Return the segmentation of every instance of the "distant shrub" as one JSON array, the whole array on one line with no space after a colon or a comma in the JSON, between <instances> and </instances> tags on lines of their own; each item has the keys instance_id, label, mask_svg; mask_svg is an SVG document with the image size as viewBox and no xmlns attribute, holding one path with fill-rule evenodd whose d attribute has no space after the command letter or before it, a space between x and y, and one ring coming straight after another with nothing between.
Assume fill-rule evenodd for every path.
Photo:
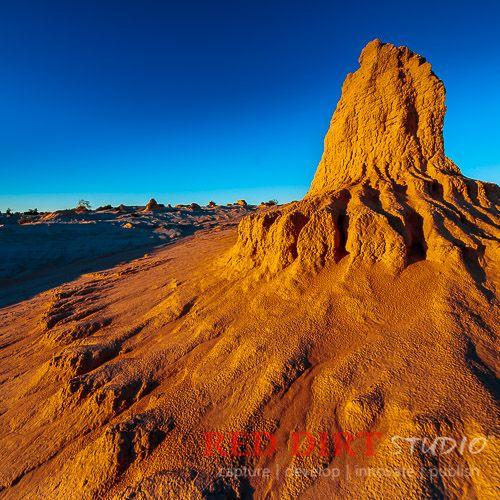
<instances>
[{"instance_id":1,"label":"distant shrub","mask_svg":"<svg viewBox=\"0 0 500 500\"><path fill-rule=\"evenodd\" d=\"M80 199L78 202L77 207L75 208L82 210L91 210L91 206L90 202L86 200Z\"/></svg>"},{"instance_id":2,"label":"distant shrub","mask_svg":"<svg viewBox=\"0 0 500 500\"><path fill-rule=\"evenodd\" d=\"M101 206L96 209L96 211L112 210L113 209L112 205L108 204L108 205Z\"/></svg>"},{"instance_id":3,"label":"distant shrub","mask_svg":"<svg viewBox=\"0 0 500 500\"><path fill-rule=\"evenodd\" d=\"M265 206L269 207L271 206L275 206L279 203L278 202L276 199L274 199L267 201L263 201L261 202L261 206Z\"/></svg>"}]
</instances>

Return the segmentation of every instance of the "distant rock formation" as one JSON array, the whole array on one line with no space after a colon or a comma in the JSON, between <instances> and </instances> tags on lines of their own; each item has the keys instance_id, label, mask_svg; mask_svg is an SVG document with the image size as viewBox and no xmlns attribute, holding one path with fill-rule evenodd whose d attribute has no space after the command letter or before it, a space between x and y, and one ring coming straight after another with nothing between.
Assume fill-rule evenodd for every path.
<instances>
[{"instance_id":1,"label":"distant rock formation","mask_svg":"<svg viewBox=\"0 0 500 500\"><path fill-rule=\"evenodd\" d=\"M106 205L100 206L94 211L99 212L105 211L112 210L114 210L113 209L112 205L108 204Z\"/></svg>"},{"instance_id":2,"label":"distant rock formation","mask_svg":"<svg viewBox=\"0 0 500 500\"><path fill-rule=\"evenodd\" d=\"M247 202L243 199L241 199L236 202L236 205L241 206L247 206Z\"/></svg>"},{"instance_id":3,"label":"distant rock formation","mask_svg":"<svg viewBox=\"0 0 500 500\"><path fill-rule=\"evenodd\" d=\"M452 262L470 272L479 265L478 258L493 259L491 241L495 222L498 218L499 189L496 185L466 178L452 161L445 156L442 130L445 111L445 91L443 83L432 71L431 66L425 59L406 48L374 40L365 47L359 59L360 69L346 77L341 97L325 138L323 155L309 191L304 199L275 211L253 214L240 223L238 240L228 260L235 269L245 270L256 269L260 274L271 276L289 267L298 273L322 268L328 263L336 263L348 255L350 264L370 264L381 263L392 272L398 272L414 261L426 259L439 263Z\"/></svg>"},{"instance_id":4,"label":"distant rock formation","mask_svg":"<svg viewBox=\"0 0 500 500\"><path fill-rule=\"evenodd\" d=\"M127 206L123 205L125 204L120 204L117 208L116 206L116 211L120 213L128 213L130 211Z\"/></svg>"},{"instance_id":5,"label":"distant rock formation","mask_svg":"<svg viewBox=\"0 0 500 500\"><path fill-rule=\"evenodd\" d=\"M158 204L156 200L153 198L151 198L144 209L145 213L146 212L158 211L163 209L166 207L162 204Z\"/></svg>"}]
</instances>

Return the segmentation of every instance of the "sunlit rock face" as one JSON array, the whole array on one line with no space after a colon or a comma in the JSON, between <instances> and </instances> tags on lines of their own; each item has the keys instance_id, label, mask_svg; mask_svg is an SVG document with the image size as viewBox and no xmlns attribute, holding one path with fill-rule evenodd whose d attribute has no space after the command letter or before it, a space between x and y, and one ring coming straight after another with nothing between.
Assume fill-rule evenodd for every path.
<instances>
[{"instance_id":1,"label":"sunlit rock face","mask_svg":"<svg viewBox=\"0 0 500 500\"><path fill-rule=\"evenodd\" d=\"M397 47L374 40L365 47L359 59L360 67L355 73L348 75L344 83L341 97L325 138L324 152L309 192L312 195L368 182L376 187L388 182L405 185L414 177L433 176L438 172L459 173L458 167L445 158L442 132L445 109L445 91L443 83L432 71L431 65L423 58L404 47Z\"/></svg>"},{"instance_id":2,"label":"sunlit rock face","mask_svg":"<svg viewBox=\"0 0 500 500\"><path fill-rule=\"evenodd\" d=\"M340 99L324 141L324 151L308 193L302 201L262 214L255 214L240 223L238 242L229 261L243 270L256 269L263 275L271 276L287 268L296 273L322 268L328 262L338 262L347 255L351 264L383 263L390 272L399 272L413 262L425 259L441 262L451 259L468 272L480 265L478 261L491 251L490 244L497 216L498 186L465 178L455 164L444 155L443 124L445 109L445 91L443 83L433 72L430 63L405 47L399 47L374 40L364 48L359 59L360 68L345 79Z\"/></svg>"}]
</instances>

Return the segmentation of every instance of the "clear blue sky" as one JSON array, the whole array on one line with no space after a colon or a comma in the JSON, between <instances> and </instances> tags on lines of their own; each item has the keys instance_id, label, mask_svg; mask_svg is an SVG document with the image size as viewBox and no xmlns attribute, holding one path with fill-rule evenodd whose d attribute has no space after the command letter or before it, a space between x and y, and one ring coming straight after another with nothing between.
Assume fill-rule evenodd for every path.
<instances>
[{"instance_id":1,"label":"clear blue sky","mask_svg":"<svg viewBox=\"0 0 500 500\"><path fill-rule=\"evenodd\" d=\"M446 151L467 176L498 182L500 175L500 33L500 3L495 1L346 2L324 1L220 1L98 0L30 1L19 0L0 3L0 210L29 208L52 209L73 206L82 197L93 203L145 203L151 195L165 203L218 201L225 202L244 197L253 202L276 197L281 202L301 197L306 191L322 151L322 142L346 73L355 69L360 49L372 38L406 45L425 56L446 84L448 111L445 128Z\"/></svg>"}]
</instances>

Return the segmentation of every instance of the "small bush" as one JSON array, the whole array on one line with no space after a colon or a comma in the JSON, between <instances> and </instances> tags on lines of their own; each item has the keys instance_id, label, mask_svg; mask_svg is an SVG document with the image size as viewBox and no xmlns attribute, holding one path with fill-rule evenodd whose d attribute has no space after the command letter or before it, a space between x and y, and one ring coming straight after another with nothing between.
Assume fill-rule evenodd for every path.
<instances>
[{"instance_id":1,"label":"small bush","mask_svg":"<svg viewBox=\"0 0 500 500\"><path fill-rule=\"evenodd\" d=\"M77 207L75 208L80 209L91 210L91 206L90 202L86 200L80 199L78 202Z\"/></svg>"}]
</instances>

